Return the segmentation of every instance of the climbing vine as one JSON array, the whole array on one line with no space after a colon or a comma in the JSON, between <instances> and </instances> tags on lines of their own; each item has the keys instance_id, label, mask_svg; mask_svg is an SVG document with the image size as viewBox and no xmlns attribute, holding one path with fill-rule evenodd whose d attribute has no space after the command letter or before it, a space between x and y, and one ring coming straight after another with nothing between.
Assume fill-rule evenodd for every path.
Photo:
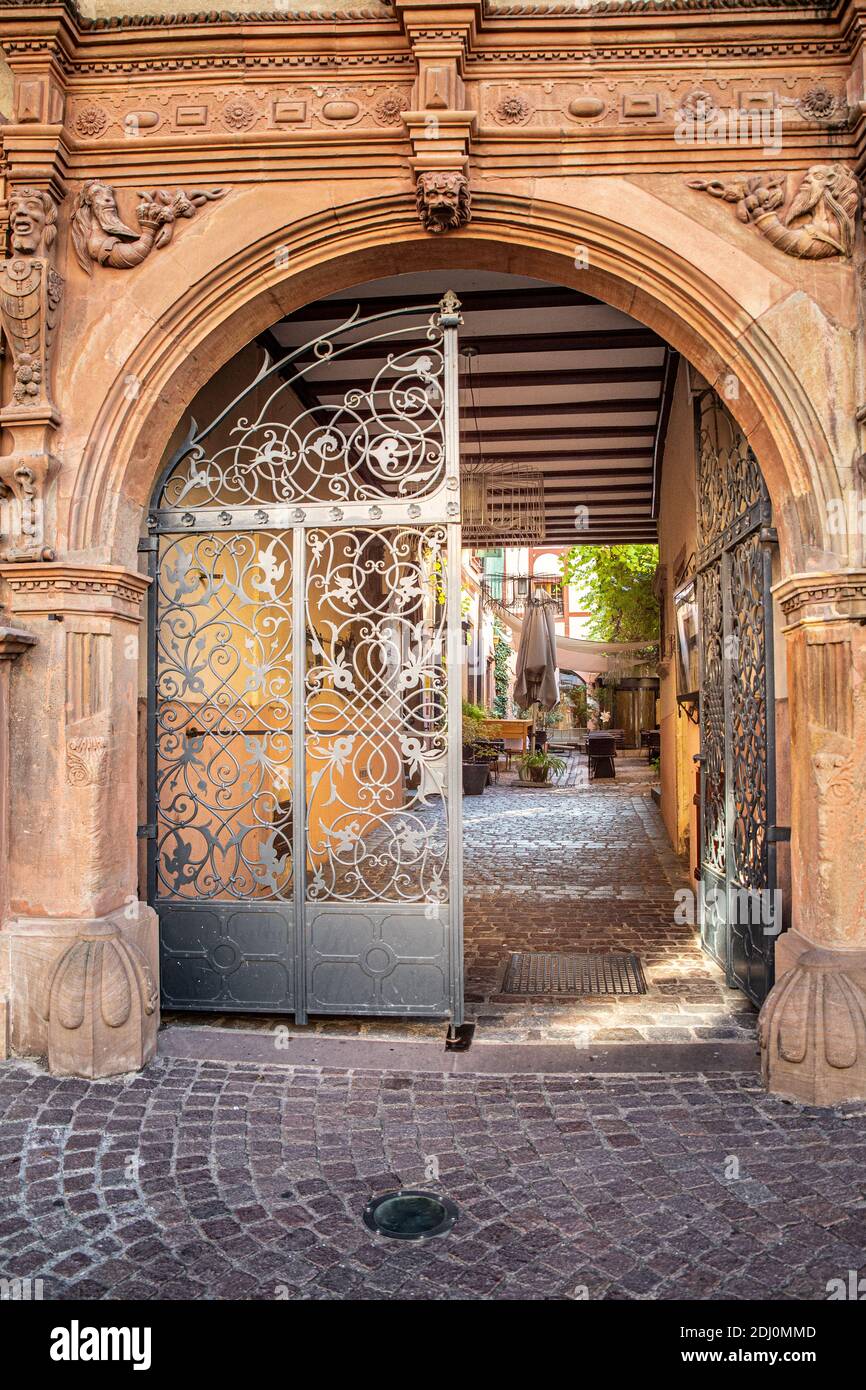
<instances>
[{"instance_id":1,"label":"climbing vine","mask_svg":"<svg viewBox=\"0 0 866 1390\"><path fill-rule=\"evenodd\" d=\"M493 652L494 664L494 688L493 713L495 717L506 718L508 711L508 694L510 678L509 661L512 649L504 634L505 628L499 619L495 619L493 628L494 636Z\"/></svg>"}]
</instances>

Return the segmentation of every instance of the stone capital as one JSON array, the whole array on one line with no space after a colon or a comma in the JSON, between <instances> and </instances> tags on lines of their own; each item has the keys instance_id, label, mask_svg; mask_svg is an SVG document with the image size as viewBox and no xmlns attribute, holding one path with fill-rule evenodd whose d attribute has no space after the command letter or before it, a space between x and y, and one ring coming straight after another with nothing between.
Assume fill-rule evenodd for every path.
<instances>
[{"instance_id":1,"label":"stone capital","mask_svg":"<svg viewBox=\"0 0 866 1390\"><path fill-rule=\"evenodd\" d=\"M394 6L404 30L412 40L444 43L455 38L465 40L476 33L483 23L483 0L438 0L435 4L428 0L394 0Z\"/></svg>"},{"instance_id":2,"label":"stone capital","mask_svg":"<svg viewBox=\"0 0 866 1390\"><path fill-rule=\"evenodd\" d=\"M773 586L773 593L786 619L785 631L791 633L802 628L843 622L862 623L866 620L866 569L845 569L798 573L787 577Z\"/></svg>"},{"instance_id":3,"label":"stone capital","mask_svg":"<svg viewBox=\"0 0 866 1390\"><path fill-rule=\"evenodd\" d=\"M9 625L0 621L0 662L11 662L21 655L38 641L38 637L27 629Z\"/></svg>"},{"instance_id":4,"label":"stone capital","mask_svg":"<svg viewBox=\"0 0 866 1390\"><path fill-rule=\"evenodd\" d=\"M44 619L50 615L76 615L88 617L114 618L129 623L138 624L142 621L141 601L151 582L147 576L120 566L25 562L0 565L0 577L5 583L11 612Z\"/></svg>"},{"instance_id":5,"label":"stone capital","mask_svg":"<svg viewBox=\"0 0 866 1390\"><path fill-rule=\"evenodd\" d=\"M464 170L468 164L468 151L470 139L475 127L476 117L475 112L459 110L425 110L404 113L403 119L412 141L413 153L410 164L416 174L426 169Z\"/></svg>"}]
</instances>

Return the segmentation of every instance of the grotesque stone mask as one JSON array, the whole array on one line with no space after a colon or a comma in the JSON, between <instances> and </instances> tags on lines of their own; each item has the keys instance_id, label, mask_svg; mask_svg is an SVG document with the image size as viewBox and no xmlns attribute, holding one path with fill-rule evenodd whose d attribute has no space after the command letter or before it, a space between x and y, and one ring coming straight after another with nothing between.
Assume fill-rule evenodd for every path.
<instances>
[{"instance_id":1,"label":"grotesque stone mask","mask_svg":"<svg viewBox=\"0 0 866 1390\"><path fill-rule=\"evenodd\" d=\"M49 194L36 188L22 187L14 190L9 201L9 216L11 247L15 254L27 256L45 255L53 244L56 234L56 208Z\"/></svg>"},{"instance_id":2,"label":"grotesque stone mask","mask_svg":"<svg viewBox=\"0 0 866 1390\"><path fill-rule=\"evenodd\" d=\"M417 182L417 207L422 222L428 231L438 233L459 228L467 224L470 219L470 199L468 181L462 173L435 171L420 172Z\"/></svg>"}]
</instances>

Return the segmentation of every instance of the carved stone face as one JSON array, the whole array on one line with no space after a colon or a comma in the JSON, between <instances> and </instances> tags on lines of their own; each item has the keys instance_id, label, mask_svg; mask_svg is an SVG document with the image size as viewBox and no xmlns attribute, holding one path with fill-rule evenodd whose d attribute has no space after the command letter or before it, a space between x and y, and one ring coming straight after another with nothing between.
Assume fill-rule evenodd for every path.
<instances>
[{"instance_id":1,"label":"carved stone face","mask_svg":"<svg viewBox=\"0 0 866 1390\"><path fill-rule=\"evenodd\" d=\"M46 203L47 196L37 189L21 189L12 194L9 205L9 219L12 249L17 253L30 256L41 254L46 237L48 214Z\"/></svg>"},{"instance_id":2,"label":"carved stone face","mask_svg":"<svg viewBox=\"0 0 866 1390\"><path fill-rule=\"evenodd\" d=\"M467 181L463 173L453 172L426 171L419 175L417 187L418 210L422 221L429 231L440 232L461 227L469 221L469 194Z\"/></svg>"},{"instance_id":3,"label":"carved stone face","mask_svg":"<svg viewBox=\"0 0 866 1390\"><path fill-rule=\"evenodd\" d=\"M104 227L117 219L119 215L116 197L112 188L108 185L95 179L87 187L87 200L100 225Z\"/></svg>"}]
</instances>

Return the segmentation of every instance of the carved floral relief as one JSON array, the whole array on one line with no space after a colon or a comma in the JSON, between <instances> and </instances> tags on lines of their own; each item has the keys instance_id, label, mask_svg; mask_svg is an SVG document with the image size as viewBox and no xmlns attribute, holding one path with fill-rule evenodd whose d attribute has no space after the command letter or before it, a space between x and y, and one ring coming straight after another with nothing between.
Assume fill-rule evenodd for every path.
<instances>
[{"instance_id":1,"label":"carved floral relief","mask_svg":"<svg viewBox=\"0 0 866 1390\"><path fill-rule=\"evenodd\" d=\"M69 121L74 132L82 141L145 138L154 134L179 131L190 138L226 130L238 136L273 129L297 130L393 127L395 133L402 133L402 113L409 109L412 92L411 83L334 83L320 80L304 83L206 86L159 88L144 86L139 90L73 101Z\"/></svg>"}]
</instances>

